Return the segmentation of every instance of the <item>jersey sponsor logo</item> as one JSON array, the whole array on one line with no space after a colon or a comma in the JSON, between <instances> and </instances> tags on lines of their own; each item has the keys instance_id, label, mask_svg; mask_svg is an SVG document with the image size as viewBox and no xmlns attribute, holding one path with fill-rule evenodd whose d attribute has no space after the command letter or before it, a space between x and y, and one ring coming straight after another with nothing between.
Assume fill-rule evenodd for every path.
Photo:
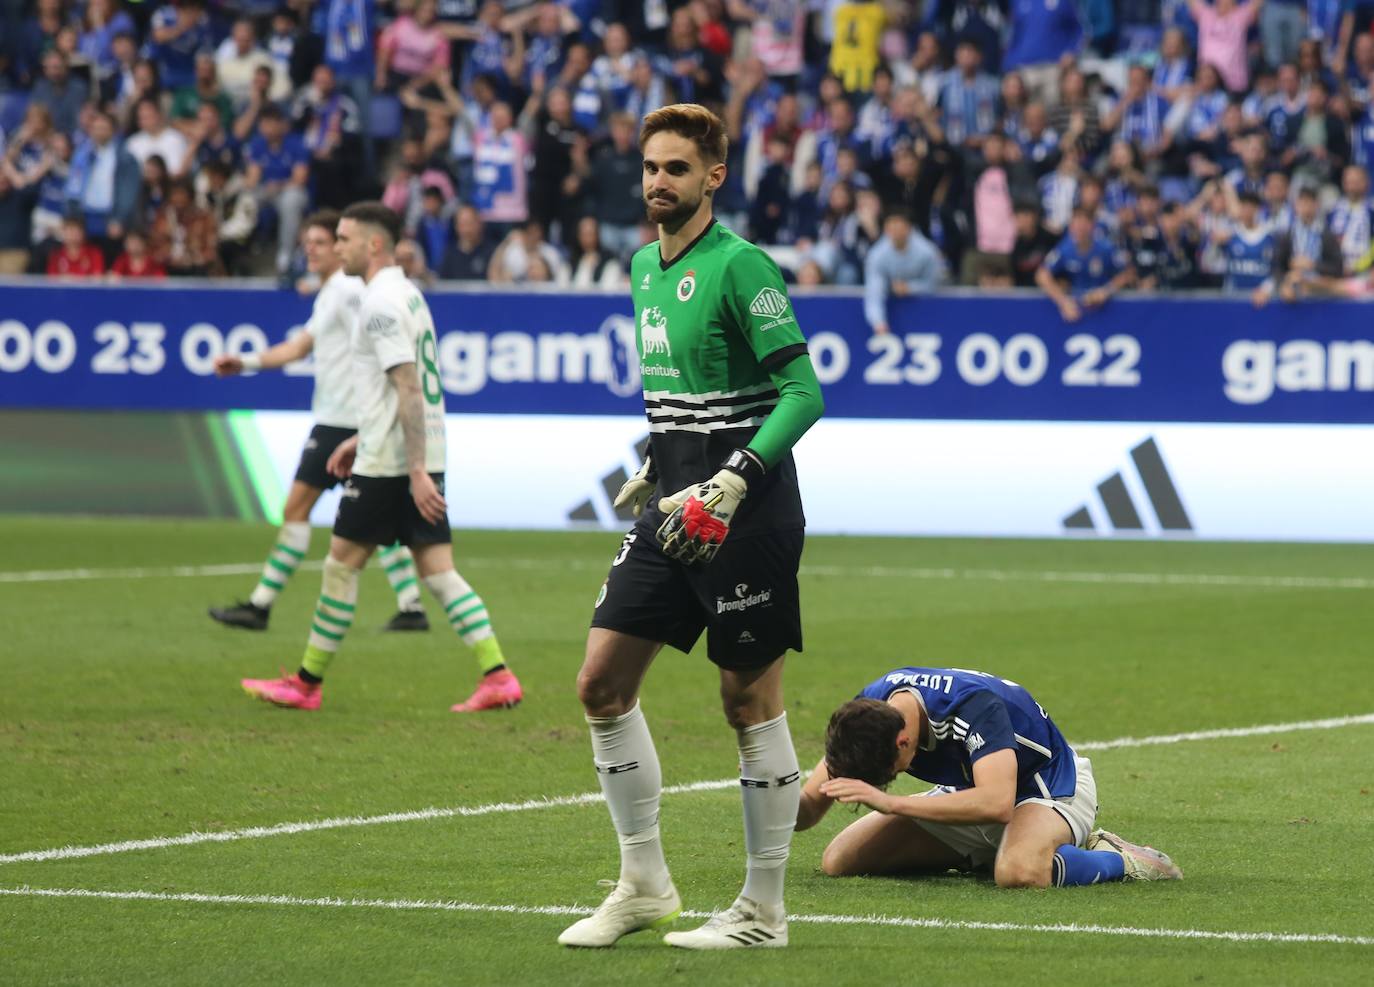
<instances>
[{"instance_id":1,"label":"jersey sponsor logo","mask_svg":"<svg viewBox=\"0 0 1374 987\"><path fill-rule=\"evenodd\" d=\"M656 305L643 310L640 321L641 357L659 353L672 357L667 334L667 319Z\"/></svg>"},{"instance_id":2,"label":"jersey sponsor logo","mask_svg":"<svg viewBox=\"0 0 1374 987\"><path fill-rule=\"evenodd\" d=\"M969 754L972 754L984 746L985 742L979 733L975 732L966 738L965 745Z\"/></svg>"},{"instance_id":3,"label":"jersey sponsor logo","mask_svg":"<svg viewBox=\"0 0 1374 987\"><path fill-rule=\"evenodd\" d=\"M742 612L754 607L770 605L772 589L763 589L751 593L748 584L741 583L735 586L735 599L729 600L723 597L716 597L717 614L723 614L729 612Z\"/></svg>"},{"instance_id":4,"label":"jersey sponsor logo","mask_svg":"<svg viewBox=\"0 0 1374 987\"><path fill-rule=\"evenodd\" d=\"M769 318L776 318L782 315L787 309L789 304L786 295L772 287L765 287L755 296L750 305L750 312L754 315Z\"/></svg>"},{"instance_id":5,"label":"jersey sponsor logo","mask_svg":"<svg viewBox=\"0 0 1374 987\"><path fill-rule=\"evenodd\" d=\"M691 298L695 290L696 283L694 270L689 270L679 282L677 286L677 299L681 302L686 302Z\"/></svg>"}]
</instances>

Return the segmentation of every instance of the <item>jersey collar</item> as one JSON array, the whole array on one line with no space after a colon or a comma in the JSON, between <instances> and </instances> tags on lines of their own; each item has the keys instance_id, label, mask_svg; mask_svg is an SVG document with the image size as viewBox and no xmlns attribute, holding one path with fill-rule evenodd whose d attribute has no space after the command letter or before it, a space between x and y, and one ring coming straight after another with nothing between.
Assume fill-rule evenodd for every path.
<instances>
[{"instance_id":1,"label":"jersey collar","mask_svg":"<svg viewBox=\"0 0 1374 987\"><path fill-rule=\"evenodd\" d=\"M704 229L672 259L665 261L659 253L659 262L661 271L666 271L688 254L716 225L716 220L713 216Z\"/></svg>"}]
</instances>

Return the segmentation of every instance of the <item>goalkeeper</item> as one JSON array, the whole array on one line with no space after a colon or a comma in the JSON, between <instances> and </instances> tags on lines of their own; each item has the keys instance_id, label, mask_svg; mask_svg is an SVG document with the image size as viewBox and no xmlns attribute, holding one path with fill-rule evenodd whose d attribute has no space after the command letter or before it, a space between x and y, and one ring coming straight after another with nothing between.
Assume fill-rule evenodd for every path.
<instances>
[{"instance_id":1,"label":"goalkeeper","mask_svg":"<svg viewBox=\"0 0 1374 987\"><path fill-rule=\"evenodd\" d=\"M596 602L577 690L590 727L595 766L619 840L622 866L616 888L594 914L563 931L560 943L603 948L630 932L668 922L681 904L666 867L658 829L661 772L638 696L641 681L664 643L687 653L705 629L708 658L718 666L725 718L738 734L747 870L742 892L731 907L696 930L670 933L665 941L687 949L787 945L782 882L799 800L799 771L783 708L783 655L803 647L797 578L805 524L791 448L824 410L819 386L779 270L767 254L712 219L712 196L725 179L726 135L721 119L699 105L678 103L647 115L641 133L643 199L660 238L633 257L631 282L645 403L651 436L649 458L616 498L617 507L632 504L639 521L625 538Z\"/></svg>"}]
</instances>

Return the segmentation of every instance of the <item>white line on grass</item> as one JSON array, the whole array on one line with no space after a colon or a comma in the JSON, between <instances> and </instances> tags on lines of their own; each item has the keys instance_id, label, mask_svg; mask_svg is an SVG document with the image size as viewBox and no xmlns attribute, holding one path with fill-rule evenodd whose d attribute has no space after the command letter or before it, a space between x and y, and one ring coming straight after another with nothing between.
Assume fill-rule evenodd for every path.
<instances>
[{"instance_id":1,"label":"white line on grass","mask_svg":"<svg viewBox=\"0 0 1374 987\"><path fill-rule=\"evenodd\" d=\"M1106 584L1146 586L1200 586L1270 589L1374 590L1374 578L1352 577L1126 572L930 568L863 566L802 565L800 571L805 576L953 581ZM77 568L60 570L0 571L0 584L73 581L211 577L260 574L262 566L261 562L217 565L112 568ZM503 568L521 570L603 570L605 563L574 559L564 560L463 557L462 563L469 568ZM319 571L323 563L312 560L300 567Z\"/></svg>"},{"instance_id":2,"label":"white line on grass","mask_svg":"<svg viewBox=\"0 0 1374 987\"><path fill-rule=\"evenodd\" d=\"M1325 933L1221 931L1193 929L1148 928L1070 923L1044 924L974 921L877 915L812 915L788 915L789 922L801 924L865 926L973 931L1107 935L1129 937L1275 943L1325 944L1374 946L1374 937ZM308 898L285 895L246 895L97 890L74 888L36 888L26 887L0 888L0 895L16 897L65 898L235 905L265 905L331 908L363 908L402 911L418 910L549 916L588 915L590 907L554 905L540 906L404 899L372 899L324 897ZM683 918L710 918L710 912L682 911Z\"/></svg>"},{"instance_id":3,"label":"white line on grass","mask_svg":"<svg viewBox=\"0 0 1374 987\"><path fill-rule=\"evenodd\" d=\"M590 792L573 795L533 799L519 802L501 802L472 806L438 807L368 816L348 816L213 832L192 832L170 837L159 837L88 846L73 846L0 855L0 864L79 858L133 851L252 839L333 829L486 815L592 804L603 801L602 792ZM733 788L739 785L738 777L716 781L702 781L665 787L664 794L677 794Z\"/></svg>"},{"instance_id":4,"label":"white line on grass","mask_svg":"<svg viewBox=\"0 0 1374 987\"><path fill-rule=\"evenodd\" d=\"M601 803L604 799L600 791L579 794L472 806L438 807L368 816L349 816L244 828L217 832L192 832L175 836L138 839L95 845L62 847L5 854L0 854L0 865L15 863L70 859L207 843L219 843L333 829L536 810ZM1342 717L1175 734L1079 743L1072 745L1080 752L1172 744L1190 741L1254 736L1299 731L1322 730L1374 723L1374 713ZM682 783L664 788L664 795L732 789L738 785L738 778Z\"/></svg>"}]
</instances>

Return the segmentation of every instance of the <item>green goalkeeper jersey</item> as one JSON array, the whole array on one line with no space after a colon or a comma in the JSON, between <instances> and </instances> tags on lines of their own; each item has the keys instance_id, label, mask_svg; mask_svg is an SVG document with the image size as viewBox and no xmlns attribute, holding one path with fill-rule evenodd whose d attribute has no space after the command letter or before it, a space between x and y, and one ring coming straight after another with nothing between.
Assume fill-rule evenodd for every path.
<instances>
[{"instance_id":1,"label":"green goalkeeper jersey","mask_svg":"<svg viewBox=\"0 0 1374 987\"><path fill-rule=\"evenodd\" d=\"M650 428L652 455L658 475L658 493L641 523L654 531L663 519L656 507L657 499L712 476L732 451L749 445L781 399L774 375L806 352L806 342L795 317L781 273L770 257L762 250L713 220L698 238L670 262L662 261L657 241L637 251L631 263L631 281L646 412ZM794 437L778 448L755 448L769 468L763 479L754 481L732 524L732 538L763 531L802 527L804 519L790 444ZM815 419L803 421L797 436ZM815 382L807 362L806 374Z\"/></svg>"}]
</instances>

